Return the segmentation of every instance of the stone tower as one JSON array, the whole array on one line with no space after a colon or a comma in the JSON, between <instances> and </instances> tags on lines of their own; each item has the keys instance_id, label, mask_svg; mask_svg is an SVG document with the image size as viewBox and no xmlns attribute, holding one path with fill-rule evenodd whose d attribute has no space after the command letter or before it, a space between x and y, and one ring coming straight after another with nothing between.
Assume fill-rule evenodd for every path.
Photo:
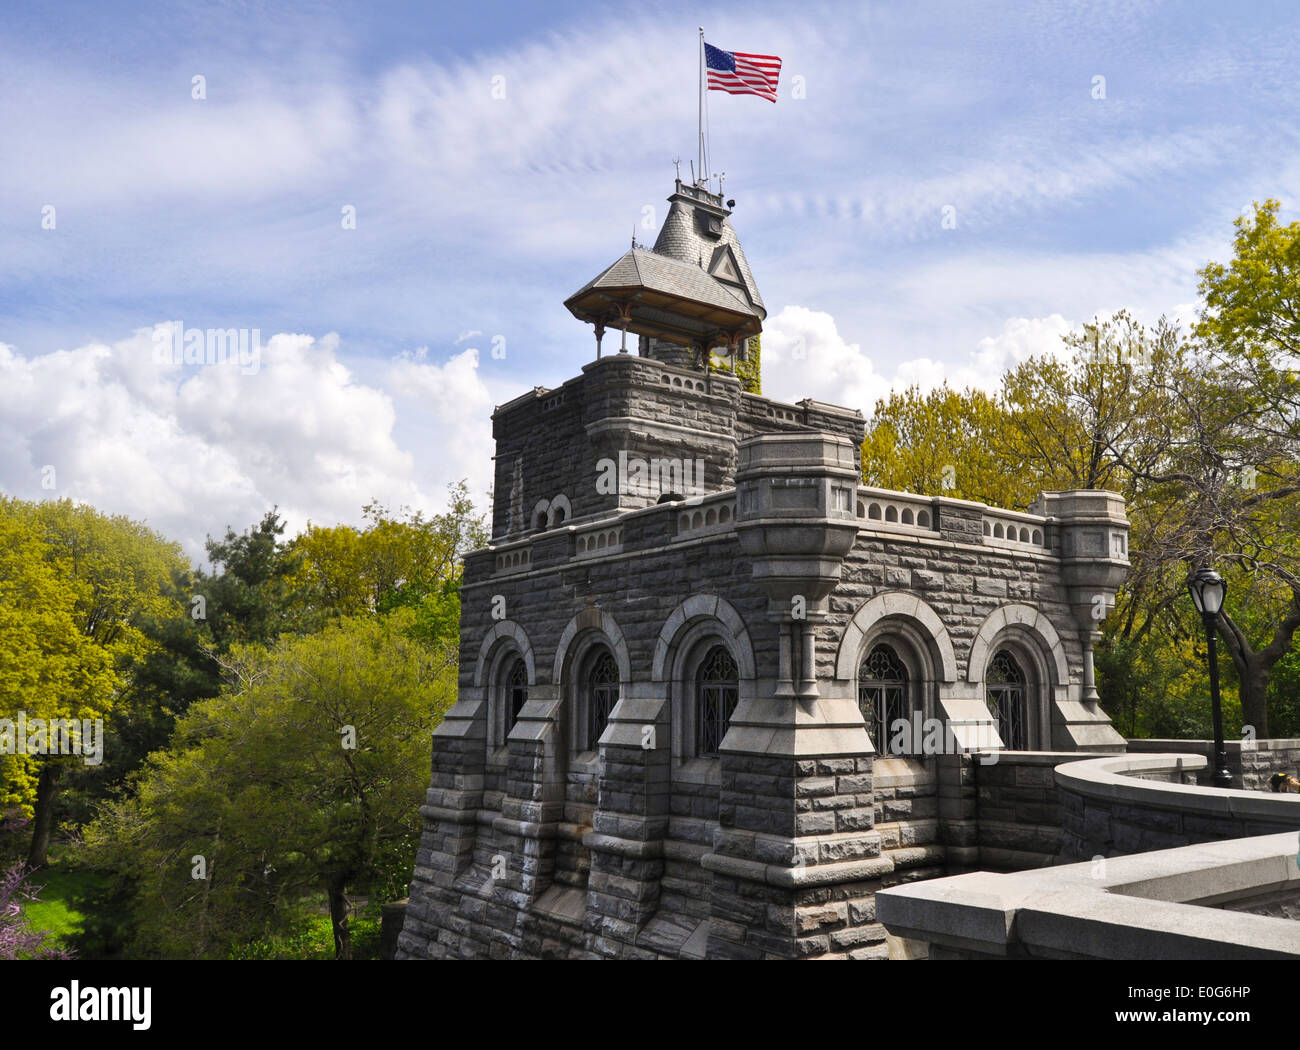
<instances>
[{"instance_id":1,"label":"stone tower","mask_svg":"<svg viewBox=\"0 0 1300 1050\"><path fill-rule=\"evenodd\" d=\"M1123 499L1103 492L1046 493L1029 514L943 497L870 489L860 485L861 412L808 399L790 405L745 392L726 366L761 329L766 311L720 195L678 182L654 249L635 246L565 302L596 330L597 356L560 387L533 389L495 410L496 480L490 546L465 558L458 700L434 732L432 774L399 957L793 958L883 956L885 934L873 916L879 887L994 863L1049 862L1055 843L1041 753L1122 750L1125 744L1098 706L1091 671L1097 609L1108 609L1128 564ZM1027 755L1025 820L978 804L983 765ZM619 333L618 353L601 346L609 328Z\"/></svg>"}]
</instances>

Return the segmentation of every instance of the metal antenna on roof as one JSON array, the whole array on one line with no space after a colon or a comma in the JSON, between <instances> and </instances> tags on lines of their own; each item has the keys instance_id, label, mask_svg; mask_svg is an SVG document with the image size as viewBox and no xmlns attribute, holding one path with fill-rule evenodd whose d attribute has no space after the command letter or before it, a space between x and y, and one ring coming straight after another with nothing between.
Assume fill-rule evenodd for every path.
<instances>
[{"instance_id":1,"label":"metal antenna on roof","mask_svg":"<svg viewBox=\"0 0 1300 1050\"><path fill-rule=\"evenodd\" d=\"M677 181L680 182L680 157L674 157L673 162L675 166L675 176Z\"/></svg>"},{"instance_id":2,"label":"metal antenna on roof","mask_svg":"<svg viewBox=\"0 0 1300 1050\"><path fill-rule=\"evenodd\" d=\"M636 227L634 222L632 234L631 243L631 248L634 249L637 247L636 238L635 231L636 233Z\"/></svg>"}]
</instances>

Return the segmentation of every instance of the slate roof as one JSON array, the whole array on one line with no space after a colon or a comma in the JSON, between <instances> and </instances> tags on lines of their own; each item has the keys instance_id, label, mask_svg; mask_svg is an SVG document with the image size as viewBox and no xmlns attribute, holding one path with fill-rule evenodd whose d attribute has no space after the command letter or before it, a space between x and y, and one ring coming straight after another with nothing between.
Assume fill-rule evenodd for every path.
<instances>
[{"instance_id":1,"label":"slate roof","mask_svg":"<svg viewBox=\"0 0 1300 1050\"><path fill-rule=\"evenodd\" d=\"M652 250L636 245L565 301L566 308L578 319L686 346L734 342L759 334L766 311L720 196L700 186L685 186L678 180L675 191L668 199L672 205Z\"/></svg>"},{"instance_id":2,"label":"slate roof","mask_svg":"<svg viewBox=\"0 0 1300 1050\"><path fill-rule=\"evenodd\" d=\"M730 246L735 256L749 297L762 318L766 316L766 310L743 250L724 210L721 219L721 236L711 236L706 230L710 209L696 205L688 189L670 195L671 206L654 246L655 252L699 266L701 258L707 269L719 244Z\"/></svg>"},{"instance_id":3,"label":"slate roof","mask_svg":"<svg viewBox=\"0 0 1300 1050\"><path fill-rule=\"evenodd\" d=\"M567 300L566 304L582 297L591 290L608 291L642 289L669 294L723 311L760 316L738 291L708 274L697 265L641 248L633 248Z\"/></svg>"},{"instance_id":4,"label":"slate roof","mask_svg":"<svg viewBox=\"0 0 1300 1050\"><path fill-rule=\"evenodd\" d=\"M642 248L633 248L567 300L564 305L579 319L591 322L600 321L616 329L621 323L615 319L619 303L630 309L626 330L686 345L722 336L739 339L759 333L763 315L749 303L743 291L717 280L698 266Z\"/></svg>"}]
</instances>

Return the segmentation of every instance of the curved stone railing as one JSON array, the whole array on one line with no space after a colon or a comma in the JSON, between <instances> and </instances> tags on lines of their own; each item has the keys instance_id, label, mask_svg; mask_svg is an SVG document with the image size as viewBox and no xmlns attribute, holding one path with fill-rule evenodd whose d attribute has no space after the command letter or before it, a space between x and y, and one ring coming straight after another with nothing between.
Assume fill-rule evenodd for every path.
<instances>
[{"instance_id":1,"label":"curved stone railing","mask_svg":"<svg viewBox=\"0 0 1300 1050\"><path fill-rule=\"evenodd\" d=\"M1007 874L976 872L883 889L875 895L877 918L890 934L890 959L918 958L979 960L997 958L1078 959L1300 959L1300 924L1293 920L1300 894L1300 875L1295 862L1295 831ZM1096 762L1070 763L1071 773Z\"/></svg>"},{"instance_id":2,"label":"curved stone railing","mask_svg":"<svg viewBox=\"0 0 1300 1050\"><path fill-rule=\"evenodd\" d=\"M1062 856L1068 858L1122 855L1199 843L1289 831L1293 836L1300 827L1300 796L1198 786L1180 781L1193 779L1208 763L1203 755L1185 754L1123 754L1064 764L1054 769L1062 806Z\"/></svg>"},{"instance_id":3,"label":"curved stone railing","mask_svg":"<svg viewBox=\"0 0 1300 1050\"><path fill-rule=\"evenodd\" d=\"M1261 739L1225 740L1228 767L1233 781L1233 786L1253 790L1267 790L1269 778L1276 772L1295 774L1300 768L1300 738L1262 738ZM1175 753L1188 752L1209 757L1213 754L1214 744L1213 740L1159 739L1129 739L1128 753ZM1208 784L1208 771L1198 779Z\"/></svg>"}]
</instances>

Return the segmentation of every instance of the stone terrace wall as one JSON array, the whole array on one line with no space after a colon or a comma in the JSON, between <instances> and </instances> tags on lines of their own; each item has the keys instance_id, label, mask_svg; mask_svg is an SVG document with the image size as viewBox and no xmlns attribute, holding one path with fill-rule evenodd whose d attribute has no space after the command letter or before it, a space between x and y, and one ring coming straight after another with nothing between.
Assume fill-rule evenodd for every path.
<instances>
[{"instance_id":1,"label":"stone terrace wall","mask_svg":"<svg viewBox=\"0 0 1300 1050\"><path fill-rule=\"evenodd\" d=\"M1125 855L1214 841L1289 832L1300 826L1300 796L1203 787L1190 783L1207 763L1201 755L1123 755L1059 766L1055 774L1061 796L1063 843L1062 857L1070 859Z\"/></svg>"},{"instance_id":2,"label":"stone terrace wall","mask_svg":"<svg viewBox=\"0 0 1300 1050\"><path fill-rule=\"evenodd\" d=\"M1288 773L1300 777L1300 739L1286 738L1274 738L1251 741L1229 740L1225 743L1233 787L1249 790L1268 790L1268 781L1274 772ZM1187 752L1204 756L1209 761L1213 762L1213 740L1134 739L1129 741L1129 753L1170 753ZM1208 767L1198 775L1198 783L1209 785L1211 769Z\"/></svg>"},{"instance_id":3,"label":"stone terrace wall","mask_svg":"<svg viewBox=\"0 0 1300 1050\"><path fill-rule=\"evenodd\" d=\"M1055 767L1062 763L1082 760L1091 756L1075 752L1001 752L980 754L966 758L972 768L976 800L974 815L978 830L979 868L991 871L1018 871L1054 864L1060 852L1062 837L1062 805L1054 774Z\"/></svg>"}]
</instances>

